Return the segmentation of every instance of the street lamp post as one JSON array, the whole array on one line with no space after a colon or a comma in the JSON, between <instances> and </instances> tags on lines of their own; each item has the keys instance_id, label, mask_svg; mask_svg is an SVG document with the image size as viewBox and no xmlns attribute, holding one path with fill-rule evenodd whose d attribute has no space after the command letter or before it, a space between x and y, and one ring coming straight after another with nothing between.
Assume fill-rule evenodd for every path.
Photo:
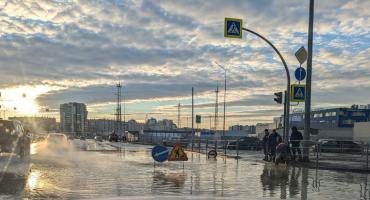
<instances>
[{"instance_id":1,"label":"street lamp post","mask_svg":"<svg viewBox=\"0 0 370 200\"><path fill-rule=\"evenodd\" d=\"M226 94L227 86L226 88L227 78L227 71L225 67L221 65L216 62L217 65L224 70L224 100L223 105L224 103L223 108L224 106L223 115L223 138L225 138L225 132L226 128L225 130L226 122Z\"/></svg>"},{"instance_id":2,"label":"street lamp post","mask_svg":"<svg viewBox=\"0 0 370 200\"><path fill-rule=\"evenodd\" d=\"M259 34L251 30L246 28L242 28L242 29L255 35L259 37L269 44L279 56L284 66L286 72L287 80L287 92L286 97L287 95L286 102L286 111L285 109L286 114L284 122L285 125L284 126L285 131L284 140L286 142L288 142L289 135L289 131L290 109L290 75L288 67L283 57L276 47L268 40L266 38Z\"/></svg>"}]
</instances>

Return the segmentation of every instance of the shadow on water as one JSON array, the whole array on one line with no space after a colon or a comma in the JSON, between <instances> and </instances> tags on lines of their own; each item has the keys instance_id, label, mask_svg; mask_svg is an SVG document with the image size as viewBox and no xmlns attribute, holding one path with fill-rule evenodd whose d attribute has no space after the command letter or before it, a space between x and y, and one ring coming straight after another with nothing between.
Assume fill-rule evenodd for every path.
<instances>
[{"instance_id":1,"label":"shadow on water","mask_svg":"<svg viewBox=\"0 0 370 200\"><path fill-rule=\"evenodd\" d=\"M12 173L2 173L2 179L0 182L0 195L3 196L3 195L8 196L16 197L20 196L23 192L26 186L27 180L27 176L22 176Z\"/></svg>"}]
</instances>

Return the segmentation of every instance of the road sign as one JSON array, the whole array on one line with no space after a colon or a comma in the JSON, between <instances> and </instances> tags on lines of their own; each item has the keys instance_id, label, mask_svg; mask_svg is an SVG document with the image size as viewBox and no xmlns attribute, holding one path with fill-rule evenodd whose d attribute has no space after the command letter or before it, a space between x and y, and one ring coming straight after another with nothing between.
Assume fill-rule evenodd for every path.
<instances>
[{"instance_id":1,"label":"road sign","mask_svg":"<svg viewBox=\"0 0 370 200\"><path fill-rule=\"evenodd\" d=\"M214 150L210 150L208 153L208 158L216 158L217 156L217 152Z\"/></svg>"},{"instance_id":2,"label":"road sign","mask_svg":"<svg viewBox=\"0 0 370 200\"><path fill-rule=\"evenodd\" d=\"M296 84L292 84L291 87L291 92L290 94L292 103L293 102L304 102L305 100L305 85Z\"/></svg>"},{"instance_id":3,"label":"road sign","mask_svg":"<svg viewBox=\"0 0 370 200\"><path fill-rule=\"evenodd\" d=\"M224 37L233 38L242 38L242 19L230 18L225 18L224 27Z\"/></svg>"},{"instance_id":4,"label":"road sign","mask_svg":"<svg viewBox=\"0 0 370 200\"><path fill-rule=\"evenodd\" d=\"M300 81L304 80L306 76L306 72L304 68L300 67L296 69L295 72L295 76L298 81Z\"/></svg>"},{"instance_id":5,"label":"road sign","mask_svg":"<svg viewBox=\"0 0 370 200\"><path fill-rule=\"evenodd\" d=\"M168 154L169 150L165 147L160 145L155 146L152 150L152 156L155 161L159 162L163 162L167 160L168 158Z\"/></svg>"},{"instance_id":6,"label":"road sign","mask_svg":"<svg viewBox=\"0 0 370 200\"><path fill-rule=\"evenodd\" d=\"M182 144L176 143L173 147L173 148L170 154L169 153L168 161L187 161L188 159L188 158L184 150L181 145Z\"/></svg>"},{"instance_id":7,"label":"road sign","mask_svg":"<svg viewBox=\"0 0 370 200\"><path fill-rule=\"evenodd\" d=\"M303 64L307 59L307 52L303 46L295 53L295 55L297 59L300 63L301 64Z\"/></svg>"},{"instance_id":8,"label":"road sign","mask_svg":"<svg viewBox=\"0 0 370 200\"><path fill-rule=\"evenodd\" d=\"M196 115L196 123L199 124L201 123L201 115Z\"/></svg>"}]
</instances>

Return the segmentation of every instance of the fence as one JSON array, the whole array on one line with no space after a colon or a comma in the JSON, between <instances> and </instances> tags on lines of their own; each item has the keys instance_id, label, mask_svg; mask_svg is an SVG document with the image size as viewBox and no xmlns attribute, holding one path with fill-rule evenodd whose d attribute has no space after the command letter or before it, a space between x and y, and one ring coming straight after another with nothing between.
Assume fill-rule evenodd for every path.
<instances>
[{"instance_id":1,"label":"fence","mask_svg":"<svg viewBox=\"0 0 370 200\"><path fill-rule=\"evenodd\" d=\"M359 142L344 140L324 140L320 141L307 141L308 143L310 162L305 164L306 166L329 169L360 171L369 171L369 144ZM176 143L180 143L188 151L196 152L206 154L211 150L215 150L219 156L225 156L237 159L261 160L264 158L263 147L260 141L251 139L251 140L240 139L232 140L222 140L206 139L194 138L192 139L185 139L163 140L160 142L156 141L156 144L162 144L166 146L172 146ZM302 145L299 149L303 152ZM292 162L296 164L300 162ZM301 141L302 143L306 141Z\"/></svg>"}]
</instances>

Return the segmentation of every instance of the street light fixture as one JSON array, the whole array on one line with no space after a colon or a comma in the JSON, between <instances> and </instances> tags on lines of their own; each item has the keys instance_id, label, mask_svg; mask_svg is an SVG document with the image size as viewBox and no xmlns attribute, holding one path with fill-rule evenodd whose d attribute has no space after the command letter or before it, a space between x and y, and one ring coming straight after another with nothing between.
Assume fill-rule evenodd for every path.
<instances>
[{"instance_id":1,"label":"street light fixture","mask_svg":"<svg viewBox=\"0 0 370 200\"><path fill-rule=\"evenodd\" d=\"M289 135L289 131L290 109L290 75L289 70L284 58L283 57L276 47L268 40L264 37L258 33L246 28L242 28L242 30L249 32L257 36L269 44L274 50L277 53L283 64L285 69L287 78L287 82L286 97L289 97L287 98L286 99L286 109L283 110L287 113L286 114L284 122L285 125L284 126L285 131L284 140L286 142L288 142Z\"/></svg>"}]
</instances>

